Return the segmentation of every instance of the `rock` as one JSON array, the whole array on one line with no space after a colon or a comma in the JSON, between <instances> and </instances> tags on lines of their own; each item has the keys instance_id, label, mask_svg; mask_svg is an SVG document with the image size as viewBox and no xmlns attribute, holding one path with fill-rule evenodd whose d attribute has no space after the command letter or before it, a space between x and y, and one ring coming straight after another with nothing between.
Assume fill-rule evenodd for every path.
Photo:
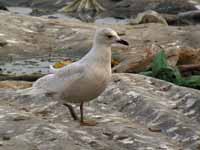
<instances>
[{"instance_id":1,"label":"rock","mask_svg":"<svg viewBox=\"0 0 200 150\"><path fill-rule=\"evenodd\" d=\"M49 13L53 13L54 12L60 8L64 5L65 5L66 1L66 0L39 0L41 1L35 0L14 0L16 1L8 0L1 0L2 3L7 6L12 7L29 7L34 8L43 9L43 13L44 12L48 10L49 10Z\"/></svg>"},{"instance_id":2,"label":"rock","mask_svg":"<svg viewBox=\"0 0 200 150\"><path fill-rule=\"evenodd\" d=\"M23 15L30 15L31 11L32 13L32 8L24 7L8 7L8 9L11 13L12 12L16 14Z\"/></svg>"},{"instance_id":3,"label":"rock","mask_svg":"<svg viewBox=\"0 0 200 150\"><path fill-rule=\"evenodd\" d=\"M56 100L39 94L37 97L17 95L14 90L5 89L0 91L1 114L0 121L0 132L1 137L6 137L6 140L2 140L0 148L5 150L10 149L20 150L35 149L41 150L46 149L58 149L63 150L67 148L71 150L85 149L90 150L100 150L104 149L119 150L146 149L152 149L156 150L163 149L169 149L173 150L184 149L196 149L199 145L200 130L199 126L200 122L199 117L200 92L192 89L179 87L169 83L140 75L128 74L115 74L112 81L104 93L97 99L91 102L90 105L85 105L87 116L97 120L98 124L94 127L81 127L78 122L73 121L66 107L65 107Z\"/></svg>"},{"instance_id":4,"label":"rock","mask_svg":"<svg viewBox=\"0 0 200 150\"><path fill-rule=\"evenodd\" d=\"M165 19L160 15L156 12L154 11L148 10L150 11L146 11L142 13L139 13L135 19L131 19L129 23L132 25L138 24L151 23L160 23L166 25L168 25Z\"/></svg>"},{"instance_id":5,"label":"rock","mask_svg":"<svg viewBox=\"0 0 200 150\"><path fill-rule=\"evenodd\" d=\"M191 49L182 49L180 52L180 57L178 61L179 66L180 65L189 64L199 64L200 60L200 49L193 49L189 48Z\"/></svg>"},{"instance_id":6,"label":"rock","mask_svg":"<svg viewBox=\"0 0 200 150\"><path fill-rule=\"evenodd\" d=\"M148 27L144 25L143 28L138 26L136 28L138 29L135 29L131 30L131 34L135 37L133 41L134 46L130 45L132 46L127 50L123 50L119 51L117 48L117 50L113 50L114 54L113 53L113 58L119 62L120 62L118 65L114 66L113 71L116 72L129 72L135 73L143 71L147 69L150 65L156 53L164 49L168 57L168 61L171 66L176 66L180 58L180 51L183 46L184 48L184 45L177 30L173 27L167 27L167 31L165 26L161 24L160 25L156 24L149 24ZM173 35L171 34L169 38L169 32L175 32L178 33ZM145 33L142 37L140 33ZM160 34L153 33L154 31L155 31ZM129 37L128 35L129 33L127 32L126 36ZM180 39L180 41L178 40L176 39Z\"/></svg>"},{"instance_id":7,"label":"rock","mask_svg":"<svg viewBox=\"0 0 200 150\"><path fill-rule=\"evenodd\" d=\"M194 11L181 12L177 14L159 14L167 21L168 25L178 26L193 25L199 24L200 21L199 20L200 16L199 18L200 11L198 10L192 10Z\"/></svg>"},{"instance_id":8,"label":"rock","mask_svg":"<svg viewBox=\"0 0 200 150\"><path fill-rule=\"evenodd\" d=\"M24 81L1 81L0 84L0 89L22 89L27 88L32 86L32 83Z\"/></svg>"},{"instance_id":9,"label":"rock","mask_svg":"<svg viewBox=\"0 0 200 150\"><path fill-rule=\"evenodd\" d=\"M46 10L38 8L33 8L31 13L30 14L30 15L35 16L40 16L50 14L50 11L48 9Z\"/></svg>"},{"instance_id":10,"label":"rock","mask_svg":"<svg viewBox=\"0 0 200 150\"><path fill-rule=\"evenodd\" d=\"M173 0L175 1L169 0L162 0L158 2L156 6L154 5L155 6L153 10L154 10L159 13L168 14L178 14L180 12L185 12L193 10L197 10L196 5L197 4L199 3L192 3L191 1L183 0Z\"/></svg>"},{"instance_id":11,"label":"rock","mask_svg":"<svg viewBox=\"0 0 200 150\"><path fill-rule=\"evenodd\" d=\"M102 0L98 2L105 8L104 12L98 15L101 18L109 17L120 18L132 18L136 17L138 13L141 13L147 10L153 10L159 13L164 14L176 14L180 12L184 12L193 10L197 10L196 5L198 4L194 3L193 3L189 0L150 0L152 1L146 0ZM59 10L64 7L69 0L39 0L41 1L35 0L14 0L16 1L10 0L1 0L2 3L7 6L21 6L30 7L38 9L41 9L40 14L41 16L43 12L46 16L46 11L50 14L57 12ZM73 15L83 19L89 20L87 16L80 16L75 12ZM94 15L93 18L95 17Z\"/></svg>"},{"instance_id":12,"label":"rock","mask_svg":"<svg viewBox=\"0 0 200 150\"><path fill-rule=\"evenodd\" d=\"M48 20L43 18L34 18L27 16L18 16L12 13L2 12L0 13L1 19L1 24L5 24L0 28L0 38L1 44L0 48L1 66L1 74L9 74L9 78L13 75L19 76L23 76L27 74L32 74L31 77L35 73L40 74L44 74L48 73L48 66L53 63L59 61L68 57L74 60L77 60L87 52L91 45L93 32L95 31L95 26L84 24L84 30L80 29L80 23L77 21L75 26L71 23L66 26L65 21ZM13 25L8 29L9 22ZM66 43L71 44L66 47ZM17 67L12 68L13 65ZM71 28L73 25L73 29Z\"/></svg>"},{"instance_id":13,"label":"rock","mask_svg":"<svg viewBox=\"0 0 200 150\"><path fill-rule=\"evenodd\" d=\"M101 26L114 28L119 33L121 37L130 42L129 48L118 45L113 45L112 49L115 68L115 72L140 72L147 68L151 62L150 56L155 54L163 48L167 54L169 62L173 66L180 62L183 66L183 56L181 51L194 49L195 50L199 49L200 45L198 40L200 37L200 26L184 26L182 27L166 26L162 24L154 23L135 25L126 25L120 24L116 25L89 24L79 21L69 19L70 21L58 19L51 19L17 15L9 12L1 11L0 14L0 22L2 25L0 29L0 41L2 41L2 46L0 46L0 69L1 71L0 80L17 79L21 80L24 79L32 81L45 74L49 73L49 65L55 64L56 62L68 59L72 61L76 61L86 54L91 47L94 33L96 28L103 27ZM196 52L193 56L187 59L193 62L199 62L199 56Z\"/></svg>"},{"instance_id":14,"label":"rock","mask_svg":"<svg viewBox=\"0 0 200 150\"><path fill-rule=\"evenodd\" d=\"M100 15L107 17L126 18L132 18L136 17L138 13L141 13L147 10L153 10L161 14L176 14L180 12L184 12L192 10L196 10L195 4L193 4L189 1L185 0L150 0L152 1L146 0L125 0L117 2L117 3L114 1L109 0L111 1L103 1L102 3L105 7L106 5L106 11Z\"/></svg>"},{"instance_id":15,"label":"rock","mask_svg":"<svg viewBox=\"0 0 200 150\"><path fill-rule=\"evenodd\" d=\"M7 45L9 43L5 41L0 41L0 47L3 47Z\"/></svg>"},{"instance_id":16,"label":"rock","mask_svg":"<svg viewBox=\"0 0 200 150\"><path fill-rule=\"evenodd\" d=\"M0 3L0 10L8 11L8 10L1 1Z\"/></svg>"},{"instance_id":17,"label":"rock","mask_svg":"<svg viewBox=\"0 0 200 150\"><path fill-rule=\"evenodd\" d=\"M173 14L161 14L162 17L167 21L168 25L180 25L182 24L178 24L178 22L177 15Z\"/></svg>"},{"instance_id":18,"label":"rock","mask_svg":"<svg viewBox=\"0 0 200 150\"><path fill-rule=\"evenodd\" d=\"M99 19L96 19L94 23L97 24L108 24L112 25L113 24L117 25L118 24L129 24L130 20L129 22L129 19L120 19L109 17L105 18L100 19L102 18Z\"/></svg>"},{"instance_id":19,"label":"rock","mask_svg":"<svg viewBox=\"0 0 200 150\"><path fill-rule=\"evenodd\" d=\"M177 14L180 12L185 12L193 10L197 10L196 5L196 3L193 3L187 0L150 0L152 1L146 0L121 0L117 1L109 0L103 0L100 2L104 8L104 11L101 12L96 14L92 13L87 13L90 19L87 19L89 18L84 16L80 17L80 15L76 13L78 12L71 13L71 15L80 18L85 21L93 21L97 15L97 18L104 18L111 17L123 19L131 18L135 18L139 13L142 13L149 10L153 10L161 14ZM163 23L163 19L160 19L161 17L160 16L158 20L162 20ZM77 7L79 6L74 5L72 6ZM82 8L83 7L78 7L80 8ZM68 7L68 6L69 5L65 6Z\"/></svg>"},{"instance_id":20,"label":"rock","mask_svg":"<svg viewBox=\"0 0 200 150\"><path fill-rule=\"evenodd\" d=\"M200 23L200 10L194 10L196 11L191 11L180 13L177 15L177 19L179 23L180 24L189 25L193 24L197 24Z\"/></svg>"}]
</instances>

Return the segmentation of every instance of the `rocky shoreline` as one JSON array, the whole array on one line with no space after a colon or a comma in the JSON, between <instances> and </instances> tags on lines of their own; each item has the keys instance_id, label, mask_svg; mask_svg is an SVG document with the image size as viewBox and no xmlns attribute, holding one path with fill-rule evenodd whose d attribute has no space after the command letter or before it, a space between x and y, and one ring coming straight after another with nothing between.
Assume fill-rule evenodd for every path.
<instances>
[{"instance_id":1,"label":"rocky shoreline","mask_svg":"<svg viewBox=\"0 0 200 150\"><path fill-rule=\"evenodd\" d=\"M146 0L120 0L116 1L108 0L100 0L100 4L105 8L103 12L94 15L93 12L88 11L85 15L84 12L76 13L78 12L71 13L67 13L61 11L66 4L67 6L70 1L63 0L59 1L47 0L43 0L39 2L36 0L29 1L27 0L14 0L16 1L8 0L1 0L2 8L10 7L11 11L19 13L24 11L28 13L25 14L36 16L40 16L49 15L49 17L64 18L64 16L56 16L55 14L62 12L64 15L70 15L84 21L93 21L104 18L110 18L123 20L126 19L131 19L136 18L138 14L144 12L148 10L152 10L157 12L163 16L167 20L169 24L176 25L188 24L187 20L188 21L193 24L198 23L199 14L197 13L198 17L193 15L193 10L198 12L199 6L198 1L180 0L158 0L160 1L154 0L150 1ZM189 14L182 14L189 11ZM20 7L22 7L24 10L20 10Z\"/></svg>"},{"instance_id":2,"label":"rocky shoreline","mask_svg":"<svg viewBox=\"0 0 200 150\"><path fill-rule=\"evenodd\" d=\"M85 149L96 150L106 149L115 150L150 149L158 150L162 149L169 150L180 150L184 149L198 150L200 144L199 113L199 91L187 88L179 87L169 83L140 75L126 74L114 74L112 81L104 93L97 99L91 102L86 108L87 115L98 121L98 125L94 127L81 127L78 122L72 120L69 113L65 107L50 97L43 95L39 95L36 97L17 95L15 89L28 87L32 84L24 82L18 83L13 82L9 84L9 82L4 82L4 89L0 90L1 101L0 136L0 148L7 150L11 149L20 150L27 150L35 148L39 150L48 149L58 149L63 150L67 148L71 150ZM0 86L2 86L3 82L0 82Z\"/></svg>"},{"instance_id":3,"label":"rocky shoreline","mask_svg":"<svg viewBox=\"0 0 200 150\"><path fill-rule=\"evenodd\" d=\"M37 1L17 0L15 5L9 0L3 1L6 6L20 6L17 14L15 8L11 11L0 11L0 105L0 149L5 150L67 150L92 150L130 150L134 149L143 150L151 149L156 150L199 150L200 146L200 108L200 91L194 89L177 86L168 82L145 76L133 73L138 73L147 69L150 65L154 57L159 51L164 50L167 56L168 63L173 67L177 66L182 67L192 64L198 66L200 62L200 26L197 21L189 20L195 16L194 11L198 15L197 4L185 1L160 1L156 4L156 0L150 3L144 0L134 0L135 5L129 1L109 1L102 1L108 8L113 7L112 12L106 12L97 18L96 22L87 23L72 17L54 17L51 13L43 15L39 17L31 16L27 12L21 15L21 6L43 9L45 1L35 2ZM129 48L118 45L113 45L112 50L112 62L114 75L110 84L101 96L86 106L86 113L98 122L98 125L94 127L81 127L78 122L73 121L67 109L55 99L45 95L38 95L37 97L23 96L15 92L19 89L27 88L31 86L33 81L44 75L49 73L49 66L61 60L72 62L78 60L87 53L91 46L95 30L101 27L110 27L116 30L121 37L130 43ZM169 21L169 17L180 16L181 12L186 23L171 26L162 19ZM160 9L167 3L169 7L173 4L173 10L179 11L179 14L174 12L166 15L161 14L168 11L170 9ZM144 4L148 8L156 8L159 13L149 12L145 14L141 9ZM51 10L54 13L63 6L67 1L61 0L56 7ZM110 21L100 19L107 17L116 17L120 13L119 20ZM184 13L188 11L194 15L185 19ZM49 10L56 1L49 0ZM126 18L126 22L120 22L121 18ZM138 18L136 17L139 12L143 12ZM126 11L132 8L135 12Z\"/></svg>"},{"instance_id":4,"label":"rocky shoreline","mask_svg":"<svg viewBox=\"0 0 200 150\"><path fill-rule=\"evenodd\" d=\"M17 15L10 12L1 11L0 14L1 19L0 38L0 53L1 57L0 62L1 74L16 75L44 74L48 73L48 66L60 60L69 59L72 61L76 61L85 54L90 48L92 44L92 39L96 28L104 26L114 28L122 37L130 42L130 46L128 49L115 44L112 49L113 55L113 61L117 62L112 71L119 72L140 72L149 66L153 55L160 51L160 46L164 49L167 54L171 66L189 64L198 64L200 59L199 56L199 44L198 40L200 36L199 25L193 26L182 26L184 27L169 26L158 23L153 23L137 25L120 25L108 24L106 25L90 23L90 24L74 20L69 21L58 19L53 19Z\"/></svg>"}]
</instances>

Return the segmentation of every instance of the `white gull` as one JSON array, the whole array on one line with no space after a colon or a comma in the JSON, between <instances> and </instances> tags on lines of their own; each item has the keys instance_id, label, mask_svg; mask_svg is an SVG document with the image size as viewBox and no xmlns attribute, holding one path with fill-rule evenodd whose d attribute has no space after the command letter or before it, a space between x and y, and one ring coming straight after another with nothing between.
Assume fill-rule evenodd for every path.
<instances>
[{"instance_id":1,"label":"white gull","mask_svg":"<svg viewBox=\"0 0 200 150\"><path fill-rule=\"evenodd\" d=\"M80 115L81 113L80 123L83 125L95 125L95 123L91 121L84 120L83 115L83 103L92 100L100 95L105 89L111 78L112 73L111 70L111 45L114 43L120 43L126 45L129 43L121 39L115 31L109 28L104 28L102 29L98 29L95 34L93 45L91 49L83 58L78 61L59 69L55 69L51 66L53 73L45 76L39 79L34 83L32 87L23 91L22 93L25 94L37 95L38 94L45 93L55 95L64 101L65 105L69 108L71 115L76 121L78 118L73 108L69 103L80 103Z\"/></svg>"}]
</instances>

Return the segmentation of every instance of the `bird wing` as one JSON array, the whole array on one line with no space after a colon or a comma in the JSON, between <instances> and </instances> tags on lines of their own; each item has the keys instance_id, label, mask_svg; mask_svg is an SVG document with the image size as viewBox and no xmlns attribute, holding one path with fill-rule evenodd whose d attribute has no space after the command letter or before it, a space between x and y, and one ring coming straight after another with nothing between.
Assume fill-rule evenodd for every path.
<instances>
[{"instance_id":1,"label":"bird wing","mask_svg":"<svg viewBox=\"0 0 200 150\"><path fill-rule=\"evenodd\" d=\"M54 68L53 65L49 65L49 69L50 73L57 74L62 74L67 72L74 72L74 73L80 69L80 64L79 66L76 62L71 64L70 64L61 68ZM70 73L66 73L68 74ZM74 71L71 71L72 70Z\"/></svg>"},{"instance_id":2,"label":"bird wing","mask_svg":"<svg viewBox=\"0 0 200 150\"><path fill-rule=\"evenodd\" d=\"M78 79L79 81L84 75L84 67L81 65L77 63L73 63L73 64L68 65L60 69L56 69L56 71L52 74L47 75L41 78L34 83L32 88L33 88L34 91L38 91L33 93L36 93L40 91L41 94L41 92L48 93L57 93L61 92L65 89L70 88L71 85L75 83L78 83Z\"/></svg>"},{"instance_id":3,"label":"bird wing","mask_svg":"<svg viewBox=\"0 0 200 150\"><path fill-rule=\"evenodd\" d=\"M80 74L84 72L84 66L78 62L73 62L75 63L70 64L59 69L55 69L55 67L53 70L54 74L62 78L63 76L65 77L69 77L73 75Z\"/></svg>"}]
</instances>

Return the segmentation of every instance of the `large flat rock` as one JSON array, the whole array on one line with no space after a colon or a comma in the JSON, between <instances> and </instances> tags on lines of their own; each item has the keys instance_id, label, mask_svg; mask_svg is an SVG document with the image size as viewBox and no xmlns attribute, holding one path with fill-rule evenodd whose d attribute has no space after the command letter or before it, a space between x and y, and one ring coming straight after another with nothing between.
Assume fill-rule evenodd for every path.
<instances>
[{"instance_id":1,"label":"large flat rock","mask_svg":"<svg viewBox=\"0 0 200 150\"><path fill-rule=\"evenodd\" d=\"M86 116L94 119L99 123L94 127L86 127L80 126L78 122L73 121L69 114L68 110L57 100L43 95L33 96L21 96L17 94L15 90L3 88L0 93L0 110L1 114L0 121L0 149L5 150L28 150L32 149L43 150L53 150L57 149L64 150L66 149L73 150L85 149L90 150L101 150L105 149L114 150L126 150L139 149L144 150L148 149L161 150L174 150L185 149L198 150L200 145L200 122L199 118L200 92L192 89L179 87L169 83L151 78L145 77L140 75L128 74L115 74L112 81L102 95L85 107Z\"/></svg>"}]
</instances>

